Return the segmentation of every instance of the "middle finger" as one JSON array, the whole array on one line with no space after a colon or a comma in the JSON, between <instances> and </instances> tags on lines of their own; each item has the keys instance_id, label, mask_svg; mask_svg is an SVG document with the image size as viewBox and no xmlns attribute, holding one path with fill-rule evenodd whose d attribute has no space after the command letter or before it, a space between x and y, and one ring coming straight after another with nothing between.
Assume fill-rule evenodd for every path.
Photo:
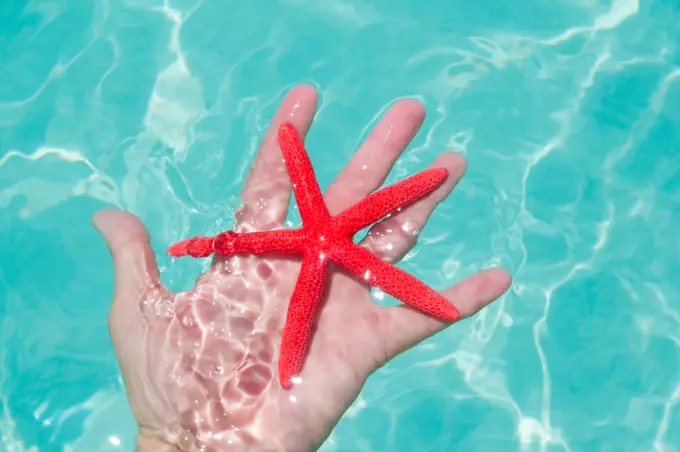
<instances>
[{"instance_id":1,"label":"middle finger","mask_svg":"<svg viewBox=\"0 0 680 452\"><path fill-rule=\"evenodd\" d=\"M425 115L424 108L418 101L411 99L405 99L397 102L387 112L353 156L348 164L330 185L326 191L324 199L331 215L335 215L361 200L380 187L389 173L394 163L416 134L424 119Z\"/></svg>"}]
</instances>

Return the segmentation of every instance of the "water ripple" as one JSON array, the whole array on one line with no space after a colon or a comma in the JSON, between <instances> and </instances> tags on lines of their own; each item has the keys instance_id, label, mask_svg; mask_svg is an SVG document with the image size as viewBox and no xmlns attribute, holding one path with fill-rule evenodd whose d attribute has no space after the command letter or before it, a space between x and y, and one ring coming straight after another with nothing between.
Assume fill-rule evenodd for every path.
<instances>
[{"instance_id":1,"label":"water ripple","mask_svg":"<svg viewBox=\"0 0 680 452\"><path fill-rule=\"evenodd\" d=\"M680 241L678 237L680 189L680 87L680 10L670 1L609 0L432 2L394 1L381 5L353 0L326 3L300 0L229 3L216 0L109 0L93 3L18 1L0 7L0 305L0 447L7 451L130 450L135 432L104 323L112 287L108 251L88 224L92 212L109 205L139 214L151 231L155 250L192 233L210 234L231 226L239 191L270 117L287 89L298 82L311 82L320 89L319 112L307 141L322 185L328 184L394 98L417 97L429 112L423 129L396 165L388 183L417 171L447 147L466 155L470 171L453 196L439 208L403 266L436 287L447 286L488 265L504 265L513 272L516 284L509 294L479 316L433 338L378 371L324 446L327 451L494 450L556 451L635 450L675 451L680 443L680 284ZM158 254L164 280L175 290L188 287L205 264L172 262Z\"/></svg>"}]
</instances>

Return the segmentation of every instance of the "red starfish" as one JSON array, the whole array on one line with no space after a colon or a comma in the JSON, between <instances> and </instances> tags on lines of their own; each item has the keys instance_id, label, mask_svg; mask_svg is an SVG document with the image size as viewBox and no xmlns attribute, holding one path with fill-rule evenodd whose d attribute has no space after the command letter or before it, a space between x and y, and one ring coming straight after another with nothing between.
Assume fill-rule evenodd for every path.
<instances>
[{"instance_id":1,"label":"red starfish","mask_svg":"<svg viewBox=\"0 0 680 452\"><path fill-rule=\"evenodd\" d=\"M329 261L333 261L367 282L409 305L428 314L446 321L456 321L460 316L459 311L441 295L411 275L383 261L365 248L353 243L353 236L364 228L433 191L447 178L449 172L442 168L423 171L398 183L375 192L360 202L336 216L331 217L325 204L309 158L299 134L290 123L283 123L279 130L279 140L303 224L300 229L282 229L264 232L240 233L229 231L223 232L214 237L194 237L172 245L167 254L176 257L187 255L194 257L206 257L214 253L228 256L244 253L258 254L271 253L303 254L303 259L298 279L290 300L280 348L279 371L280 384L285 390L292 387L292 378L301 371L319 301L321 297Z\"/></svg>"}]
</instances>

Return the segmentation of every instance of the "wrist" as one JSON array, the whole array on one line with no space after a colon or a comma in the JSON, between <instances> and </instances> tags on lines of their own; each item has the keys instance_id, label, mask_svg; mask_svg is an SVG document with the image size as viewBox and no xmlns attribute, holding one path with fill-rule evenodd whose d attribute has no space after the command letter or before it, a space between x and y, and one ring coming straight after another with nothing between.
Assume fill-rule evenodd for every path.
<instances>
[{"instance_id":1,"label":"wrist","mask_svg":"<svg viewBox=\"0 0 680 452\"><path fill-rule=\"evenodd\" d=\"M181 452L180 449L162 440L157 438L147 437L143 435L138 435L137 439L137 443L136 452Z\"/></svg>"}]
</instances>

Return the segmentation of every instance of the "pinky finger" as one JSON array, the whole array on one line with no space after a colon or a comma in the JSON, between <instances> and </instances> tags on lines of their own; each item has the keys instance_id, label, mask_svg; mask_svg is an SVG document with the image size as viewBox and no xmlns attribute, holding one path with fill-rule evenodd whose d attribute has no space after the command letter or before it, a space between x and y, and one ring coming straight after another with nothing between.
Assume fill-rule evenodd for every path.
<instances>
[{"instance_id":1,"label":"pinky finger","mask_svg":"<svg viewBox=\"0 0 680 452\"><path fill-rule=\"evenodd\" d=\"M405 305L401 305L387 309L388 320L385 324L386 328L382 330L385 356L389 360L445 328L450 324L419 312ZM493 268L478 273L446 290L442 294L457 307L461 314L461 319L472 316L504 294L509 288L511 284L511 276L503 269Z\"/></svg>"}]
</instances>

